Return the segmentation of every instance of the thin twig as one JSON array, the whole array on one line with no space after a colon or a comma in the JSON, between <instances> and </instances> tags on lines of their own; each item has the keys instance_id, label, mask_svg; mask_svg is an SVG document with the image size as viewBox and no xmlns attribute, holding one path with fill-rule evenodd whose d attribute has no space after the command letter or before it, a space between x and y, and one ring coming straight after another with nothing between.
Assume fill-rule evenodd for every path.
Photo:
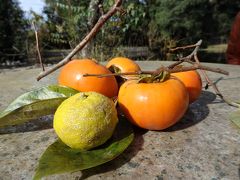
<instances>
[{"instance_id":1,"label":"thin twig","mask_svg":"<svg viewBox=\"0 0 240 180\"><path fill-rule=\"evenodd\" d=\"M116 1L113 7L105 14L100 17L98 21L95 25L91 30L79 44L66 56L63 60L58 63L53 67L43 72L38 75L37 80L39 80L44 77L55 71L69 62L73 56L81 50L99 31L101 27L105 24L105 22L117 12L122 3L122 0L116 0Z\"/></svg>"},{"instance_id":2,"label":"thin twig","mask_svg":"<svg viewBox=\"0 0 240 180\"><path fill-rule=\"evenodd\" d=\"M200 40L196 43L196 47L190 55L186 57L186 59L190 59L196 55L197 55L197 53L202 43L202 40Z\"/></svg>"},{"instance_id":3,"label":"thin twig","mask_svg":"<svg viewBox=\"0 0 240 180\"><path fill-rule=\"evenodd\" d=\"M45 71L44 65L43 65L40 51L39 44L38 32L35 25L34 21L32 21L32 25L35 33L36 45L37 52L40 64L42 68L42 71Z\"/></svg>"},{"instance_id":4,"label":"thin twig","mask_svg":"<svg viewBox=\"0 0 240 180\"><path fill-rule=\"evenodd\" d=\"M213 70L208 70L210 68L211 69L213 69L209 67L201 64L201 63L194 62L190 60L185 60L185 62L187 62L192 65L195 66L201 67L198 69L201 71L207 70L207 72L208 71L212 71ZM229 72L226 71L222 69L218 68L212 68L217 71L213 71L214 72L220 73L225 75L229 75Z\"/></svg>"},{"instance_id":5,"label":"thin twig","mask_svg":"<svg viewBox=\"0 0 240 180\"><path fill-rule=\"evenodd\" d=\"M184 67L171 69L169 72L173 73L177 72L181 72L193 70L198 70L196 69L202 70L209 71L221 74L228 75L229 75L229 72L226 71L219 68L214 68L210 67L195 63L196 64L192 64L194 65L190 67Z\"/></svg>"},{"instance_id":6,"label":"thin twig","mask_svg":"<svg viewBox=\"0 0 240 180\"><path fill-rule=\"evenodd\" d=\"M192 45L189 46L194 47L195 47L191 54L188 55L188 56L177 59L179 60L177 61L167 67L170 69L172 69L177 66L183 63L184 62L185 62L192 59L193 58L195 54L197 54L198 51L202 43L202 40L199 40L196 44ZM187 46L182 46L184 47L179 47L179 49L183 49L185 47L189 47Z\"/></svg>"},{"instance_id":7,"label":"thin twig","mask_svg":"<svg viewBox=\"0 0 240 180\"><path fill-rule=\"evenodd\" d=\"M212 86L212 87L216 94L218 96L226 103L231 106L239 108L240 106L240 105L225 98L218 88L216 84L214 84L207 74L206 71L202 70L201 71L202 73L205 78L206 82L207 80L208 85ZM199 65L200 63L200 62L198 58L197 54L194 55L194 59Z\"/></svg>"},{"instance_id":8,"label":"thin twig","mask_svg":"<svg viewBox=\"0 0 240 180\"><path fill-rule=\"evenodd\" d=\"M187 46L179 47L172 49L172 51L181 50L179 49L183 50L189 48L195 47L195 48L192 52L192 53L185 57L178 59L178 61L168 66L169 69L182 69L180 68L174 68L177 66L185 62L186 62L196 67L201 67L199 69L205 79L207 83L205 87L205 88L209 86L209 85L212 86L217 96L219 96L223 101L229 105L236 107L240 107L240 105L234 102L232 102L225 98L219 90L216 84L214 84L207 74L205 70L209 71L209 67L201 65L201 64L198 58L197 53L199 49L201 44L202 44L202 40L199 40L196 44ZM219 71L223 74L228 75L229 73L225 71L218 68L214 69L218 71ZM193 58L194 62L192 60Z\"/></svg>"},{"instance_id":9,"label":"thin twig","mask_svg":"<svg viewBox=\"0 0 240 180\"><path fill-rule=\"evenodd\" d=\"M178 61L168 66L168 68L172 69L173 68L185 62L187 62L193 65L195 63L191 60L194 59L195 62L195 56L196 58L197 54L197 53L202 43L202 40L199 40L196 44L192 45L189 45L193 47L193 46L195 47L193 51L188 56L180 58ZM206 74L202 69L201 71L204 75L204 77L206 81L207 83L208 81L205 74ZM179 49L184 49L184 47L188 47L189 46L183 46L183 47L179 47ZM197 61L196 62L197 63L200 65L200 63L201 62ZM205 85L207 86L210 84Z\"/></svg>"},{"instance_id":10,"label":"thin twig","mask_svg":"<svg viewBox=\"0 0 240 180\"><path fill-rule=\"evenodd\" d=\"M131 72L119 73L115 73L99 74L87 74L89 73L83 74L83 77L87 77L91 76L92 78L92 76L100 78L113 76L117 76L132 75L137 75L148 74L152 74L156 71L140 71L136 72Z\"/></svg>"},{"instance_id":11,"label":"thin twig","mask_svg":"<svg viewBox=\"0 0 240 180\"><path fill-rule=\"evenodd\" d=\"M167 67L170 69L172 69L177 66L183 63L184 62L186 61L184 59L180 59Z\"/></svg>"},{"instance_id":12,"label":"thin twig","mask_svg":"<svg viewBox=\"0 0 240 180\"><path fill-rule=\"evenodd\" d=\"M168 71L169 73L173 73L189 71L194 70L201 69L217 73L222 73L220 74L228 75L228 72L225 71L221 69L217 68L212 68L207 66L199 65L196 62L193 66L187 67L180 67L172 69L167 69L169 68L162 67L154 71L142 71L134 72L118 73L100 74L84 74L83 77L86 77L93 76L101 78L103 77L116 76L133 75L139 75L146 74L155 75L160 73L164 71Z\"/></svg>"},{"instance_id":13,"label":"thin twig","mask_svg":"<svg viewBox=\"0 0 240 180\"><path fill-rule=\"evenodd\" d=\"M170 52L173 52L179 50L183 50L191 48L194 48L199 45L195 44L192 44L194 45L181 46L181 47L172 48L171 47Z\"/></svg>"},{"instance_id":14,"label":"thin twig","mask_svg":"<svg viewBox=\"0 0 240 180\"><path fill-rule=\"evenodd\" d=\"M196 62L193 62L190 60L196 56L201 44L202 44L202 40L199 40L194 46L195 48L190 55L187 56L172 64L167 67L161 67L154 71L143 71L133 72L119 73L101 74L86 74L82 75L85 77L90 76L104 77L113 76L134 75L149 74L158 74L162 72L163 71L167 71L170 73L174 73L187 71L200 69L201 70L211 71L216 73L225 74L223 75L228 75L230 74L226 71L219 68L214 68L202 65L200 63ZM179 67L175 68L175 67L183 62L187 62L191 64L193 65L189 67Z\"/></svg>"}]
</instances>

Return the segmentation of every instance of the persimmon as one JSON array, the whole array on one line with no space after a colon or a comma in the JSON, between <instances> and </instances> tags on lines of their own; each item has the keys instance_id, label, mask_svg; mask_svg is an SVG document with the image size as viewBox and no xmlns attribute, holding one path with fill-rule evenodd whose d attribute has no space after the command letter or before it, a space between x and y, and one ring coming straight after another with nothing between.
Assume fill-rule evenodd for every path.
<instances>
[{"instance_id":1,"label":"persimmon","mask_svg":"<svg viewBox=\"0 0 240 180\"><path fill-rule=\"evenodd\" d=\"M202 90L202 83L201 78L198 72L196 71L188 71L184 72L180 72L171 74L181 80L184 84L189 94L189 103L191 103L195 101L199 98L200 95Z\"/></svg>"},{"instance_id":2,"label":"persimmon","mask_svg":"<svg viewBox=\"0 0 240 180\"><path fill-rule=\"evenodd\" d=\"M138 64L133 61L133 60L123 57L116 57L112 59L107 63L106 67L112 71L116 73L116 72L120 73L133 72L137 72L141 70ZM122 76L127 79L131 77L134 77L132 76ZM115 69L113 68L117 68L117 70Z\"/></svg>"},{"instance_id":3,"label":"persimmon","mask_svg":"<svg viewBox=\"0 0 240 180\"><path fill-rule=\"evenodd\" d=\"M118 92L118 85L116 80L114 76L108 77L101 77L103 78L95 77L83 77L83 74L107 74L111 73L106 67L92 60L88 59L75 59L66 64L62 69L58 77L58 81L60 85L62 85L67 86L80 91L83 92L87 92L92 91L100 93L106 96L111 97L117 96Z\"/></svg>"},{"instance_id":4,"label":"persimmon","mask_svg":"<svg viewBox=\"0 0 240 180\"><path fill-rule=\"evenodd\" d=\"M119 91L118 100L120 108L125 116L134 124L142 128L150 130L162 130L167 128L173 125L181 119L188 107L189 99L187 91L182 82L176 78L170 77L169 79L163 82L143 83L139 82L136 80L131 80L127 81L121 86Z\"/></svg>"}]
</instances>

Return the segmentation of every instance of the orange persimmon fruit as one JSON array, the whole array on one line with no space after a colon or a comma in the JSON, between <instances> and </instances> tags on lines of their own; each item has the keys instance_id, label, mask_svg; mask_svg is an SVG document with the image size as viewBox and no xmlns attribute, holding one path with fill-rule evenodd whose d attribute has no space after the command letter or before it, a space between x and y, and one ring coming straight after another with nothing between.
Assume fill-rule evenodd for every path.
<instances>
[{"instance_id":1,"label":"orange persimmon fruit","mask_svg":"<svg viewBox=\"0 0 240 180\"><path fill-rule=\"evenodd\" d=\"M67 86L80 91L83 92L87 92L92 91L97 92L109 97L113 97L117 96L118 92L118 85L116 80L114 76L106 77L98 78L100 77L83 77L83 74L107 74L111 73L106 67L92 60L88 59L75 59L66 64L61 70L58 79L59 84L62 85Z\"/></svg>"},{"instance_id":2,"label":"orange persimmon fruit","mask_svg":"<svg viewBox=\"0 0 240 180\"><path fill-rule=\"evenodd\" d=\"M181 119L188 107L189 101L188 93L182 82L176 78L171 77L163 82L142 83L136 80L130 80L125 82L120 88L118 98L118 102L121 110L126 117L134 124L142 128L150 130L162 130L167 128L173 125Z\"/></svg>"},{"instance_id":3,"label":"orange persimmon fruit","mask_svg":"<svg viewBox=\"0 0 240 180\"><path fill-rule=\"evenodd\" d=\"M118 73L137 72L141 70L138 64L136 63L132 60L128 58L122 57L116 57L112 59L107 63L106 67L115 73L117 72ZM133 76L122 76L125 77L127 79ZM113 68L117 68L117 70L115 69Z\"/></svg>"},{"instance_id":4,"label":"orange persimmon fruit","mask_svg":"<svg viewBox=\"0 0 240 180\"><path fill-rule=\"evenodd\" d=\"M176 77L183 82L189 94L189 103L192 103L198 99L201 93L202 89L202 83L201 78L199 74L196 70L194 70L192 71L180 72L176 73L172 73L171 75Z\"/></svg>"}]
</instances>

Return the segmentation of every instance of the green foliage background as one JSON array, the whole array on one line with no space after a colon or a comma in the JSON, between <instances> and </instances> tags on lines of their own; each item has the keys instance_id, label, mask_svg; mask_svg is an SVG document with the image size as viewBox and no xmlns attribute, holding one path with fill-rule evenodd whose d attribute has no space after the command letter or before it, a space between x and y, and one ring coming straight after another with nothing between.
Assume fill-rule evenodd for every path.
<instances>
[{"instance_id":1,"label":"green foliage background","mask_svg":"<svg viewBox=\"0 0 240 180\"><path fill-rule=\"evenodd\" d=\"M9 57L4 56L5 54L9 55L13 53L21 53L21 52L24 48L22 47L26 45L23 43L27 36L27 26L28 28L27 22L24 18L24 12L20 9L18 1L14 0L1 0L0 5L0 61Z\"/></svg>"},{"instance_id":2,"label":"green foliage background","mask_svg":"<svg viewBox=\"0 0 240 180\"><path fill-rule=\"evenodd\" d=\"M118 14L112 17L104 26L94 39L91 49L92 56L98 58L99 55L115 56L122 53L118 48L128 46L148 46L155 55L156 58L164 59L168 59L168 49L173 46L194 43L200 39L204 39L204 45L222 43L226 43L227 41L233 20L240 8L240 1L216 0L124 0L123 7L126 11L126 15L122 16ZM92 0L59 0L53 1L49 0L45 0L45 5L42 16L33 12L31 18L28 22L36 21L39 33L41 47L44 49L67 49L72 48L79 43L90 29L88 24L89 10L89 5ZM22 11L19 7L17 0L2 0L0 4L0 52L5 53L9 50L13 50L15 47L21 51L27 52L24 45L27 39L28 48L28 52L35 48L34 34L29 24L23 15ZM106 12L113 4L115 0L104 0L102 4Z\"/></svg>"}]
</instances>

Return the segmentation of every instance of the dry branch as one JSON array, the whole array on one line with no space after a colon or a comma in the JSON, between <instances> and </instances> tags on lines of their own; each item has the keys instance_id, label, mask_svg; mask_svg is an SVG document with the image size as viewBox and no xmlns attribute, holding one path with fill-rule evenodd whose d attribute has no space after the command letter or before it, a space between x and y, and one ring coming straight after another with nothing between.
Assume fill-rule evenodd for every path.
<instances>
[{"instance_id":1,"label":"dry branch","mask_svg":"<svg viewBox=\"0 0 240 180\"><path fill-rule=\"evenodd\" d=\"M167 67L170 69L172 69L176 66L180 65L180 64L189 60L191 61L191 60L198 51L202 43L202 40L199 40L196 44L188 46L183 46L178 48L181 49L186 49L190 47L195 47L191 54L187 55L189 56L183 57L179 59L175 62ZM175 49L179 49L177 48L179 47L175 48Z\"/></svg>"},{"instance_id":2,"label":"dry branch","mask_svg":"<svg viewBox=\"0 0 240 180\"><path fill-rule=\"evenodd\" d=\"M216 94L218 96L226 103L231 106L238 107L239 109L240 105L234 102L230 101L223 96L223 95L219 90L216 84L214 84L207 74L206 71L206 70L209 71L207 66L202 66L198 58L197 53L199 49L201 44L202 44L202 40L199 40L196 44L192 45L184 46L175 48L171 51L181 50L180 49L182 50L195 47L195 48L191 54L185 57L181 58L176 62L167 67L171 69L172 69L177 66L184 62L186 62L194 66L202 67L199 69L205 79L207 83L206 87L210 86L208 85L212 86L212 87ZM216 68L219 70L223 72L226 72L226 71ZM224 74L226 75L228 75L229 74ZM194 62L192 61L193 59L194 61ZM225 73L221 73L223 74Z\"/></svg>"},{"instance_id":3,"label":"dry branch","mask_svg":"<svg viewBox=\"0 0 240 180\"><path fill-rule=\"evenodd\" d=\"M197 54L200 47L202 43L202 40L199 40L196 44L192 45L179 47L175 48L175 50L182 50L195 47L191 54L185 57L178 59L178 61L172 64L167 67L161 67L154 71L143 71L133 72L121 73L101 74L84 74L83 76L87 77L88 76L95 76L100 78L103 77L114 76L135 75L139 75L146 74L155 75L159 74L164 71L168 71L170 73L184 72L185 71L195 70L199 69L203 75L208 85L212 86L217 96L219 96L223 101L229 105L240 108L240 105L234 102L232 102L225 98L219 90L218 88L207 75L206 71L211 71L216 73L220 73L225 75L229 75L230 74L226 71L219 68L214 68L202 65L201 64L198 58ZM185 62L186 62L192 65L188 67L181 66L177 66ZM192 59L193 60L195 61L193 63Z\"/></svg>"},{"instance_id":4,"label":"dry branch","mask_svg":"<svg viewBox=\"0 0 240 180\"><path fill-rule=\"evenodd\" d=\"M73 56L81 50L82 50L85 45L93 38L105 23L108 19L114 15L119 9L122 3L122 0L116 0L116 1L112 8L105 14L100 17L98 21L88 34L85 37L67 56L53 67L45 71L40 73L37 78L37 80L39 80L46 76L55 71L69 62Z\"/></svg>"},{"instance_id":5,"label":"dry branch","mask_svg":"<svg viewBox=\"0 0 240 180\"><path fill-rule=\"evenodd\" d=\"M199 65L196 62L193 66L187 67L180 67L172 69L170 69L166 67L162 67L157 69L158 70L152 71L142 71L134 72L118 73L100 74L86 74L82 75L85 77L90 76L95 76L100 78L105 77L112 76L116 76L133 75L138 75L147 74L154 75L159 74L164 71L171 73L183 72L188 71L200 69L209 71L226 75L229 73L219 68L212 68L207 66Z\"/></svg>"},{"instance_id":6,"label":"dry branch","mask_svg":"<svg viewBox=\"0 0 240 180\"><path fill-rule=\"evenodd\" d=\"M201 70L201 72L205 79L207 83L207 87L209 84L213 89L215 91L216 95L220 97L222 100L223 101L229 105L235 107L240 108L240 105L225 98L218 88L216 84L214 84L212 80L209 77L206 72L207 71ZM194 57L195 62L199 64L200 64L200 62L198 58L197 54L195 54Z\"/></svg>"},{"instance_id":7,"label":"dry branch","mask_svg":"<svg viewBox=\"0 0 240 180\"><path fill-rule=\"evenodd\" d=\"M45 70L42 60L40 50L39 43L38 32L35 25L34 21L32 21L32 25L35 33L36 45L37 52L40 64L42 68L42 71L46 71Z\"/></svg>"},{"instance_id":8,"label":"dry branch","mask_svg":"<svg viewBox=\"0 0 240 180\"><path fill-rule=\"evenodd\" d=\"M201 65L199 62L194 62L190 60L195 57L197 57L196 56L201 44L202 44L202 40L199 40L196 44L192 45L191 46L191 47L195 47L191 54L178 60L179 61L175 62L167 67L161 67L154 71L141 71L135 72L119 73L101 74L84 74L83 76L87 77L88 76L95 76L100 77L113 76L132 75L151 74L158 74L162 72L163 71L167 71L170 73L182 72L187 71L200 69L201 70L205 70L226 75L228 75L230 74L226 71L219 68L214 68L206 66ZM187 67L178 67L176 66L184 62L187 62L191 64L193 66ZM184 49L184 47L179 48L182 49ZM190 46L185 46L188 47Z\"/></svg>"},{"instance_id":9,"label":"dry branch","mask_svg":"<svg viewBox=\"0 0 240 180\"><path fill-rule=\"evenodd\" d=\"M171 47L170 52L178 51L179 50L183 50L191 48L194 48L200 45L196 44L193 44L193 45L182 46L180 47L172 48Z\"/></svg>"}]
</instances>

